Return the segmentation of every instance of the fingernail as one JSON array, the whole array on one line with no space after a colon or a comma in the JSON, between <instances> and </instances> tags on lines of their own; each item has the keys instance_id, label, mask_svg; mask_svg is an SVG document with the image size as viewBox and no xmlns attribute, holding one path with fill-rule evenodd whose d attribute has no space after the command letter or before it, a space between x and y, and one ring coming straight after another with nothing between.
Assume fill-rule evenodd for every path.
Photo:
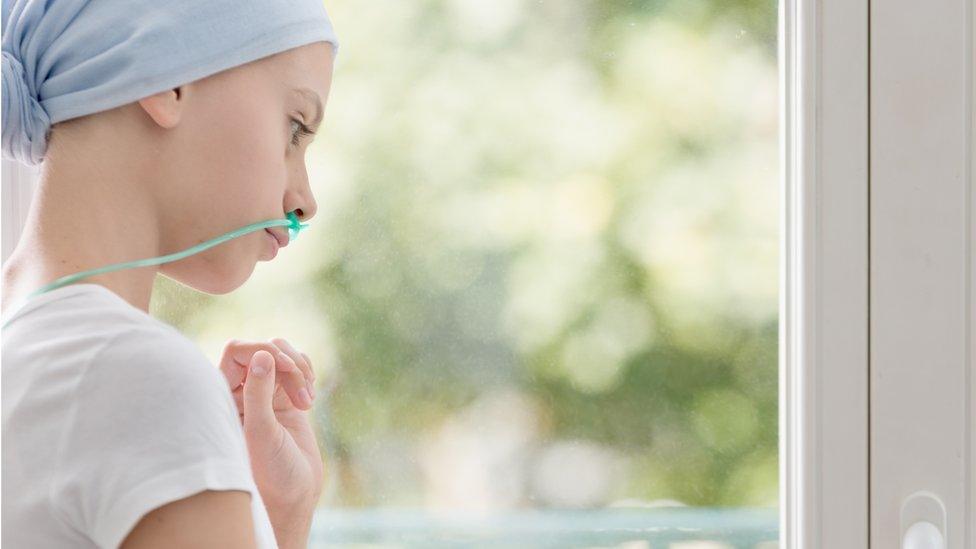
<instances>
[{"instance_id":1,"label":"fingernail","mask_svg":"<svg viewBox=\"0 0 976 549\"><path fill-rule=\"evenodd\" d=\"M306 388L302 388L299 392L300 396L304 400L306 404L311 404L311 398L307 389Z\"/></svg>"},{"instance_id":2,"label":"fingernail","mask_svg":"<svg viewBox=\"0 0 976 549\"><path fill-rule=\"evenodd\" d=\"M262 377L267 374L268 370L267 367L260 363L252 362L251 367L251 372L256 375Z\"/></svg>"}]
</instances>

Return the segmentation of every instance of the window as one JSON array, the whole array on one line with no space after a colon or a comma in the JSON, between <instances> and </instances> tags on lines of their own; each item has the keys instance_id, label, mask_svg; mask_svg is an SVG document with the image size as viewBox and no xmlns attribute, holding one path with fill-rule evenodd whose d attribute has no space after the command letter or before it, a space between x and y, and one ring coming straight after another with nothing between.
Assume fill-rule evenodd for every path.
<instances>
[{"instance_id":1,"label":"window","mask_svg":"<svg viewBox=\"0 0 976 549\"><path fill-rule=\"evenodd\" d=\"M778 305L780 194L777 5L774 1L560 2L483 2L461 0L430 3L391 2L368 12L338 0L329 6L346 46L337 63L324 130L307 157L320 212L302 238L230 296L206 297L161 280L156 312L192 335L216 358L228 337L285 337L312 356L331 392L315 412L332 474L312 538L324 544L433 542L456 537L525 543L585 540L591 545L668 542L757 547L775 543L778 535Z\"/></svg>"}]
</instances>

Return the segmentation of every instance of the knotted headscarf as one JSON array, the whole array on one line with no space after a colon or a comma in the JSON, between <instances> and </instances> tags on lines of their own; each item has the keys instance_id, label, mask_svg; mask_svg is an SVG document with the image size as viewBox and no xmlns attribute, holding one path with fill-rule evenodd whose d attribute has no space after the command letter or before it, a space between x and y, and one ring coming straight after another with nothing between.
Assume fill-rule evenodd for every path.
<instances>
[{"instance_id":1,"label":"knotted headscarf","mask_svg":"<svg viewBox=\"0 0 976 549\"><path fill-rule=\"evenodd\" d=\"M337 54L338 42L322 0L4 0L2 18L2 155L34 166L44 159L50 126L61 121L114 108L260 58L320 40L331 43Z\"/></svg>"}]
</instances>

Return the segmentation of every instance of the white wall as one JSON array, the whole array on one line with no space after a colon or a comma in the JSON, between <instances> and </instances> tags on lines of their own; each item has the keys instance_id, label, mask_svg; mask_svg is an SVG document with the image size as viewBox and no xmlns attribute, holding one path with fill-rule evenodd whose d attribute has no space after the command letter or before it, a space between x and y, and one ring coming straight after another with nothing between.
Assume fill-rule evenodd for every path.
<instances>
[{"instance_id":1,"label":"white wall","mask_svg":"<svg viewBox=\"0 0 976 549\"><path fill-rule=\"evenodd\" d=\"M2 162L2 171L0 171L0 213L0 237L2 237L2 262L5 262L14 249L20 237L25 222L28 209L34 190L34 182L38 171L37 167L30 167L15 161L4 158Z\"/></svg>"}]
</instances>

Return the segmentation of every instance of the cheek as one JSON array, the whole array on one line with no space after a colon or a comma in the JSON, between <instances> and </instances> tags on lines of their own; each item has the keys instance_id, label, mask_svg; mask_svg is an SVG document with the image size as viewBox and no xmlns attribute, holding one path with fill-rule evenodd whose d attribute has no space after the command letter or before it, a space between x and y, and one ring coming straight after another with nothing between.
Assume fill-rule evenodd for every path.
<instances>
[{"instance_id":1,"label":"cheek","mask_svg":"<svg viewBox=\"0 0 976 549\"><path fill-rule=\"evenodd\" d=\"M285 152L283 148L280 123L275 123L266 115L245 118L239 118L222 127L221 146L217 148L217 157L215 161L226 175L226 183L238 192L261 194L262 189L272 190L279 187L285 176Z\"/></svg>"},{"instance_id":2,"label":"cheek","mask_svg":"<svg viewBox=\"0 0 976 549\"><path fill-rule=\"evenodd\" d=\"M267 212L275 207L267 201L273 199L280 202L281 197L274 194L282 188L287 176L285 157L287 144L283 116L266 107L261 107L258 99L247 97L213 108L206 123L200 125L194 145L195 170L206 189L212 189L212 197L223 202L246 202L252 206L242 211Z\"/></svg>"}]
</instances>

